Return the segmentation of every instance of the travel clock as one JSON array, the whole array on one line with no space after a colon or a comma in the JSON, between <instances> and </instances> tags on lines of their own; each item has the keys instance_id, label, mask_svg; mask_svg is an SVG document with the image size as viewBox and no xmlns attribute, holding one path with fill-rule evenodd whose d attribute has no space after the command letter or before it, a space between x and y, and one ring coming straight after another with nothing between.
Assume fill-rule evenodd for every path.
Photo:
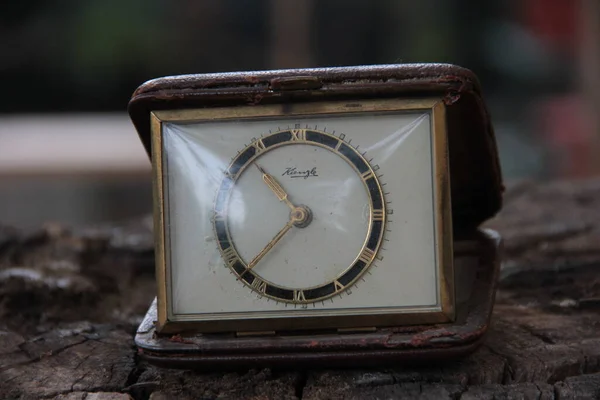
<instances>
[{"instance_id":1,"label":"travel clock","mask_svg":"<svg viewBox=\"0 0 600 400\"><path fill-rule=\"evenodd\" d=\"M480 344L490 316L496 284L498 236L494 232L478 230L478 226L500 208L502 188L494 137L475 76L470 71L450 65L392 65L380 66L194 75L161 78L144 83L133 95L128 111L153 162L157 296L135 338L143 355L151 361L170 366L231 367L322 362L333 365L354 360L363 366L370 362L415 360L464 354Z\"/></svg>"}]
</instances>

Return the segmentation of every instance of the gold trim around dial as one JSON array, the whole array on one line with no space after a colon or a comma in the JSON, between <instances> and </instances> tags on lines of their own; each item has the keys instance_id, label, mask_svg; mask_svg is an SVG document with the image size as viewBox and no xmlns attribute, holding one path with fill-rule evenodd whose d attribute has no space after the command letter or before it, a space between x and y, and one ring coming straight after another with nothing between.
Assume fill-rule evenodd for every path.
<instances>
[{"instance_id":1,"label":"gold trim around dial","mask_svg":"<svg viewBox=\"0 0 600 400\"><path fill-rule=\"evenodd\" d=\"M225 171L221 186L226 188L217 190L214 209L213 228L218 248L225 263L243 284L261 296L270 298L277 301L299 305L304 305L325 300L343 293L353 286L369 269L377 256L382 244L386 225L386 201L376 170L364 156L346 141L333 134L316 129L298 127L274 132L254 140L236 155ZM252 266L245 262L237 251L229 230L227 220L229 197L239 177L265 154L281 146L309 145L323 148L342 158L350 165L361 181L369 199L369 220L366 237L359 252L349 266L331 281L323 284L304 288L293 288L281 286L267 280L252 270ZM289 201L285 192L272 176L268 176L267 183L280 199ZM274 246L273 242L280 239L283 234L293 227L289 222L280 233L266 246L265 251Z\"/></svg>"},{"instance_id":2,"label":"gold trim around dial","mask_svg":"<svg viewBox=\"0 0 600 400\"><path fill-rule=\"evenodd\" d=\"M453 245L448 154L446 124L446 107L442 98L425 98L421 99L389 99L302 103L214 108L150 111L151 129L154 211L154 226L156 250L157 309L158 313L157 332L170 333L192 330L203 332L283 330L374 327L383 327L418 324L451 322L455 319L454 290ZM436 305L416 307L373 308L356 310L324 310L317 315L301 310L296 310L287 316L285 312L269 312L231 313L225 316L185 314L174 314L171 306L170 261L167 226L168 200L166 193L168 185L166 160L162 142L164 122L191 123L206 121L245 119L264 119L321 115L339 115L370 113L409 112L425 111L431 115L432 177L434 211L436 272L438 283L438 299Z\"/></svg>"}]
</instances>

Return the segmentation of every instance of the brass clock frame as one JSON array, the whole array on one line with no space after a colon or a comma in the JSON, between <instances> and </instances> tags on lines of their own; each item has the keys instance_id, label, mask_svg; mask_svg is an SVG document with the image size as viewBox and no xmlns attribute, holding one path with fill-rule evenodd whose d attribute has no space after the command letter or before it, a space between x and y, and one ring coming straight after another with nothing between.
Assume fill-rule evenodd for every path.
<instances>
[{"instance_id":1,"label":"brass clock frame","mask_svg":"<svg viewBox=\"0 0 600 400\"><path fill-rule=\"evenodd\" d=\"M232 107L152 111L150 115L150 124L153 178L154 214L157 291L157 330L162 333L171 333L192 330L201 332L248 331L279 331L336 328L341 329L367 327L380 327L451 322L455 319L452 226L446 118L446 106L441 98L424 98L420 99L393 99L342 101L264 105L249 107ZM418 307L371 308L362 310L323 310L317 315L297 309L289 316L277 316L264 312L236 314L218 318L213 314L175 317L170 307L171 289L169 283L169 249L165 227L168 200L165 195L167 182L164 177L164 159L162 137L162 126L163 122L196 123L205 121L279 118L283 117L336 116L363 113L369 114L411 112L417 111L429 112L431 117L432 171L433 198L435 214L435 251L437 264L438 300L436 305L428 308Z\"/></svg>"}]
</instances>

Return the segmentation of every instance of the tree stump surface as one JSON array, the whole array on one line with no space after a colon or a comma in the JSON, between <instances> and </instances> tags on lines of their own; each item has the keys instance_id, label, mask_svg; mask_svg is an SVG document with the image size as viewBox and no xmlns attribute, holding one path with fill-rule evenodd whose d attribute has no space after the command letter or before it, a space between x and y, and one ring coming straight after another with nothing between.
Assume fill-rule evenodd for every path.
<instances>
[{"instance_id":1,"label":"tree stump surface","mask_svg":"<svg viewBox=\"0 0 600 400\"><path fill-rule=\"evenodd\" d=\"M155 294L151 221L149 217L131 222L73 230L57 225L47 225L37 231L24 232L0 226L0 399L172 399L389 399L394 398L447 399L600 399L600 194L600 178L575 182L520 183L507 189L503 211L486 225L500 231L505 241L504 261L491 329L484 345L472 355L462 360L427 367L331 370L283 371L263 369L236 373L203 373L155 368L140 361L133 343L134 333Z\"/></svg>"}]
</instances>

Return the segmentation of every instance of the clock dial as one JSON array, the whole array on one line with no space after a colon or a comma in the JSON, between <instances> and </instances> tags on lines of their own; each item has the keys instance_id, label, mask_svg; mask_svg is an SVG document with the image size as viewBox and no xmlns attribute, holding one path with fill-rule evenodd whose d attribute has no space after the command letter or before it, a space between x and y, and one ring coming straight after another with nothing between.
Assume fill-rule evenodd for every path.
<instances>
[{"instance_id":1,"label":"clock dial","mask_svg":"<svg viewBox=\"0 0 600 400\"><path fill-rule=\"evenodd\" d=\"M236 155L226 170L215 199L213 225L218 248L226 265L242 283L259 295L285 303L306 304L323 300L342 293L349 293L348 289L369 269L380 249L385 228L386 211L383 191L376 173L379 167L371 164L361 153L342 138L318 129L297 128L281 130L254 140ZM274 221L265 227L264 220ZM311 258L311 253L321 255Z\"/></svg>"}]
</instances>

